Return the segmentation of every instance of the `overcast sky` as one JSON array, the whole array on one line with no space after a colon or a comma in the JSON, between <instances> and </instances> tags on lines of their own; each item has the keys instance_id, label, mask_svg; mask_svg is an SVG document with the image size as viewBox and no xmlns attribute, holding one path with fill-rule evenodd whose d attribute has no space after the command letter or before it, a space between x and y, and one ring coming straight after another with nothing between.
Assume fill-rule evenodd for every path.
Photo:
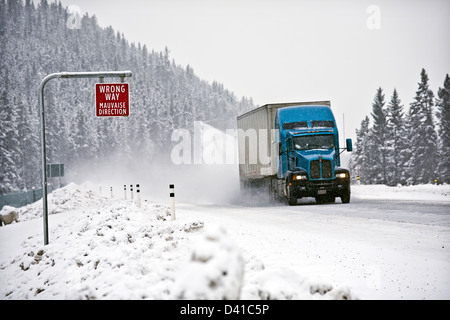
<instances>
[{"instance_id":1,"label":"overcast sky","mask_svg":"<svg viewBox=\"0 0 450 320\"><path fill-rule=\"evenodd\" d=\"M355 132L366 115L370 116L372 100L378 87L382 86L388 102L395 86L407 110L419 85L421 68L425 68L429 75L431 88L437 97L437 88L443 85L445 75L450 72L450 0L376 0L366 1L348 0L344 1L256 0L130 0L126 1L98 0L61 0L64 6L76 5L83 13L96 16L101 27L112 26L115 30L123 33L130 42L145 44L151 50L162 51L167 46L176 63L183 66L190 65L199 77L210 82L216 80L239 96L251 97L258 106L268 103L319 100L330 100L342 134L343 115L345 115L345 136L355 139Z\"/></svg>"}]
</instances>

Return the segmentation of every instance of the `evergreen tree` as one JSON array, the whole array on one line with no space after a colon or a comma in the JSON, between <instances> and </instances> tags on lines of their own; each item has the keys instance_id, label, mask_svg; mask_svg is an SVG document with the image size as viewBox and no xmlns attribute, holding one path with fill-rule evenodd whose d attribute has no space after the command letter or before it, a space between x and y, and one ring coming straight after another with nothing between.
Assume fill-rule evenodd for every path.
<instances>
[{"instance_id":1,"label":"evergreen tree","mask_svg":"<svg viewBox=\"0 0 450 320\"><path fill-rule=\"evenodd\" d=\"M66 27L71 14L60 4L43 0L35 4L30 0L0 1L0 192L39 186L41 182L41 160L39 138L40 134L37 89L41 80L50 73L72 71L133 70L133 77L126 80L130 83L131 116L127 118L96 119L93 107L93 90L95 81L91 79L53 80L46 87L45 96L47 156L49 163L64 163L67 174L80 163L105 163L113 155L119 154L122 159L129 162L137 153L148 162L158 158L170 158L172 130L180 128L192 130L194 121L214 121L214 125L221 125L222 129L231 128L243 104L249 109L254 108L252 100L239 100L217 82L210 84L198 78L190 66L183 68L170 59L168 47L162 52L155 52L140 44L129 43L123 35L109 27L104 29L99 27L95 16L84 15L80 22L81 29L73 29ZM102 161L92 161L101 157Z\"/></svg>"},{"instance_id":2,"label":"evergreen tree","mask_svg":"<svg viewBox=\"0 0 450 320\"><path fill-rule=\"evenodd\" d=\"M413 184L417 184L433 182L436 177L435 174L437 163L437 137L432 116L434 101L434 93L429 89L428 76L424 68L421 73L421 81L414 100L410 106L408 117L408 139L411 146L410 158L408 162L409 177L408 182Z\"/></svg>"},{"instance_id":3,"label":"evergreen tree","mask_svg":"<svg viewBox=\"0 0 450 320\"><path fill-rule=\"evenodd\" d=\"M18 186L26 190L26 178L30 173L27 165L28 163L28 151L30 146L28 144L28 139L32 137L32 131L31 123L27 122L28 116L21 94L19 94L17 98L18 112L19 110L17 121L17 129L18 151L16 159L16 167L20 178L17 182Z\"/></svg>"},{"instance_id":4,"label":"evergreen tree","mask_svg":"<svg viewBox=\"0 0 450 320\"><path fill-rule=\"evenodd\" d=\"M352 160L353 166L352 171L356 173L360 178L360 182L364 184L368 184L372 183L373 178L372 167L372 159L371 154L369 149L371 144L370 137L369 118L366 116L364 120L361 123L360 129L356 131L357 141L354 150L352 154Z\"/></svg>"},{"instance_id":5,"label":"evergreen tree","mask_svg":"<svg viewBox=\"0 0 450 320\"><path fill-rule=\"evenodd\" d=\"M401 105L401 101L398 96L397 89L396 91L395 87L390 101L388 105L387 116L387 130L388 134L386 138L388 147L387 182L388 185L405 184L406 180L404 170L404 166L406 161L404 151L407 147L406 132L404 121L403 105Z\"/></svg>"},{"instance_id":6,"label":"evergreen tree","mask_svg":"<svg viewBox=\"0 0 450 320\"><path fill-rule=\"evenodd\" d=\"M437 174L439 182L450 183L450 79L448 73L445 78L443 87L438 89L438 98L436 102L436 106L438 107L438 116L440 121L439 128L439 143L440 147L438 167Z\"/></svg>"},{"instance_id":7,"label":"evergreen tree","mask_svg":"<svg viewBox=\"0 0 450 320\"><path fill-rule=\"evenodd\" d=\"M387 180L387 153L388 151L386 143L387 135L387 124L386 113L384 109L385 104L383 90L378 87L372 106L372 110L371 114L373 119L373 125L370 132L372 143L370 152L371 152L373 159L373 183L377 183L386 184Z\"/></svg>"},{"instance_id":8,"label":"evergreen tree","mask_svg":"<svg viewBox=\"0 0 450 320\"><path fill-rule=\"evenodd\" d=\"M0 97L0 167L2 171L0 175L0 194L8 192L10 190L17 190L21 185L18 170L17 162L20 157L21 150L19 149L18 136L18 122L17 101L9 102L7 93L3 91Z\"/></svg>"}]
</instances>

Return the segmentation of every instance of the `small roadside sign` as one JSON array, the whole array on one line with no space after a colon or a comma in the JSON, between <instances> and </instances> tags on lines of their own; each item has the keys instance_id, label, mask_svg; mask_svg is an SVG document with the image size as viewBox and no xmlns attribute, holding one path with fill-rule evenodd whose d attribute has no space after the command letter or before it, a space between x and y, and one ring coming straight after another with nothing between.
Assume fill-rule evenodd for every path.
<instances>
[{"instance_id":1,"label":"small roadside sign","mask_svg":"<svg viewBox=\"0 0 450 320\"><path fill-rule=\"evenodd\" d=\"M64 175L64 164L47 164L47 177L63 177Z\"/></svg>"},{"instance_id":2,"label":"small roadside sign","mask_svg":"<svg viewBox=\"0 0 450 320\"><path fill-rule=\"evenodd\" d=\"M109 84L101 83L96 83L96 116L101 117L109 117L120 116L129 117L129 83L113 83Z\"/></svg>"}]
</instances>

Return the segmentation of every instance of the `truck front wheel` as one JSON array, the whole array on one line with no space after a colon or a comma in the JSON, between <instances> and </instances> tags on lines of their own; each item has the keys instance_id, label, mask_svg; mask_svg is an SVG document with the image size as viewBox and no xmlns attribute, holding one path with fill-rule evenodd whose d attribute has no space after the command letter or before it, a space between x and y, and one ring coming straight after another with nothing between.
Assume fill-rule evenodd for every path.
<instances>
[{"instance_id":1,"label":"truck front wheel","mask_svg":"<svg viewBox=\"0 0 450 320\"><path fill-rule=\"evenodd\" d=\"M341 197L342 204L343 203L349 203L350 201L350 188L347 188L345 192L344 190L344 194Z\"/></svg>"},{"instance_id":2,"label":"truck front wheel","mask_svg":"<svg viewBox=\"0 0 450 320\"><path fill-rule=\"evenodd\" d=\"M288 204L292 206L297 204L297 196L292 188L288 184L287 190L287 194Z\"/></svg>"}]
</instances>

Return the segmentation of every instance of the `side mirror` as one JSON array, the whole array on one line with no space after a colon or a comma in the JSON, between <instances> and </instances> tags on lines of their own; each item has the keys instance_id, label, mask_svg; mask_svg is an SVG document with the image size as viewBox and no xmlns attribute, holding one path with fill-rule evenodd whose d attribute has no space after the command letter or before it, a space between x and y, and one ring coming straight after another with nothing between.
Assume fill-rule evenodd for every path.
<instances>
[{"instance_id":1,"label":"side mirror","mask_svg":"<svg viewBox=\"0 0 450 320\"><path fill-rule=\"evenodd\" d=\"M353 151L352 150L352 139L348 138L350 139L346 139L346 150L349 152Z\"/></svg>"}]
</instances>

